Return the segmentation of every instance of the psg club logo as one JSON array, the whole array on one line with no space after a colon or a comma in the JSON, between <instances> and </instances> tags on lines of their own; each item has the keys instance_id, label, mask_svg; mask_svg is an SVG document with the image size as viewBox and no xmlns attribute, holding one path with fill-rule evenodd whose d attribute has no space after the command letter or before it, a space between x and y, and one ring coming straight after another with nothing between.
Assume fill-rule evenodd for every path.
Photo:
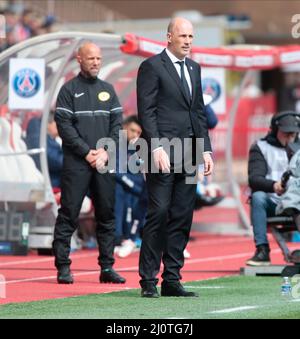
<instances>
[{"instance_id":1,"label":"psg club logo","mask_svg":"<svg viewBox=\"0 0 300 339\"><path fill-rule=\"evenodd\" d=\"M34 96L39 90L41 86L41 80L39 74L35 71L31 69L27 68L21 70L17 72L13 79L13 87L15 91L20 97L25 98L29 98Z\"/></svg>"},{"instance_id":2,"label":"psg club logo","mask_svg":"<svg viewBox=\"0 0 300 339\"><path fill-rule=\"evenodd\" d=\"M212 102L214 102L218 100L221 94L221 87L219 83L215 79L211 78L204 78L202 81L202 87L203 93L204 93L211 96L213 98Z\"/></svg>"}]
</instances>

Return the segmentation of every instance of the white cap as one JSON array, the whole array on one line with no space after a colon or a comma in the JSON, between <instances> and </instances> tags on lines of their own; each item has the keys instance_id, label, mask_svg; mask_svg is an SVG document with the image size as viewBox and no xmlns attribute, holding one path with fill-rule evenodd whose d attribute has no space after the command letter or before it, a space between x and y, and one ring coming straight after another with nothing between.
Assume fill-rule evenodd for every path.
<instances>
[{"instance_id":1,"label":"white cap","mask_svg":"<svg viewBox=\"0 0 300 339\"><path fill-rule=\"evenodd\" d=\"M203 97L204 105L206 106L210 104L213 100L212 96L211 96L207 94L203 93Z\"/></svg>"}]
</instances>

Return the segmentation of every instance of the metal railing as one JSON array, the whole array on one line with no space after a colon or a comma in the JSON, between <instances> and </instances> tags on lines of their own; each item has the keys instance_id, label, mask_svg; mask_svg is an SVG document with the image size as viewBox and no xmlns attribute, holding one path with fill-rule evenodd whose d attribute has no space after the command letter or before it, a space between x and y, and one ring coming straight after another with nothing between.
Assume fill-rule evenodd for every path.
<instances>
[{"instance_id":1,"label":"metal railing","mask_svg":"<svg viewBox=\"0 0 300 339\"><path fill-rule=\"evenodd\" d=\"M11 152L1 153L0 151L0 156L6 157L10 156L14 156L31 155L35 155L43 153L45 153L45 149L43 148L37 148L35 149L31 149L26 151L20 152Z\"/></svg>"}]
</instances>

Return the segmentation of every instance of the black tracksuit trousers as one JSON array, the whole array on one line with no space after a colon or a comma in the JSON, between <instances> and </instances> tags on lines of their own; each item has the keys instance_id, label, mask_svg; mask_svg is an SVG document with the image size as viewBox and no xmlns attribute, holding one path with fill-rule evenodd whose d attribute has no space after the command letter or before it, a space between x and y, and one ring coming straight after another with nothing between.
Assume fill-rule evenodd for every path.
<instances>
[{"instance_id":1,"label":"black tracksuit trousers","mask_svg":"<svg viewBox=\"0 0 300 339\"><path fill-rule=\"evenodd\" d=\"M111 268L114 263L114 258L113 254L114 248L115 224L114 206L115 196L115 178L114 174L99 174L96 169L88 168L90 169L64 169L61 182L61 207L59 210L54 233L53 249L55 257L55 266L58 268L64 265L70 265L71 261L69 257L71 238L78 225L78 219L83 200L89 190L91 194L95 210L96 228L96 235L99 248L99 256L98 260L99 266L103 269Z\"/></svg>"},{"instance_id":2,"label":"black tracksuit trousers","mask_svg":"<svg viewBox=\"0 0 300 339\"><path fill-rule=\"evenodd\" d=\"M196 185L192 184L186 184L186 174L176 174L172 173L166 174L150 174L147 174L147 184L149 195L149 201L147 218L146 223L143 229L142 244L139 263L139 273L141 278L140 283L142 287L146 282L155 283L159 282L156 277L159 271L162 260L164 267L162 277L164 281L169 282L179 281L181 277L180 271L184 264L184 257L183 252L188 242L191 227L196 196Z\"/></svg>"}]
</instances>

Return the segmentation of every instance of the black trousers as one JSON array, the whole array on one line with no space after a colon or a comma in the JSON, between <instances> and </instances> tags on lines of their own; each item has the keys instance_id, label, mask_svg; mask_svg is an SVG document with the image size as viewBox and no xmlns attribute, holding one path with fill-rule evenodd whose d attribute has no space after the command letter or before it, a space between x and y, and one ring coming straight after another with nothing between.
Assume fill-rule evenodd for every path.
<instances>
[{"instance_id":1,"label":"black trousers","mask_svg":"<svg viewBox=\"0 0 300 339\"><path fill-rule=\"evenodd\" d=\"M159 272L161 261L163 262L164 266L162 277L164 281L169 282L179 281L181 278L180 271L184 264L184 257L183 252L188 242L191 227L196 196L196 184L186 184L186 180L187 174L179 174L172 173L168 174L147 174L147 184L149 195L149 202L146 223L143 229L142 242L139 265L140 283L142 287L144 283L150 282L157 283L156 276Z\"/></svg>"},{"instance_id":2,"label":"black trousers","mask_svg":"<svg viewBox=\"0 0 300 339\"><path fill-rule=\"evenodd\" d=\"M53 249L55 257L55 266L58 268L63 265L70 265L71 261L69 257L71 238L78 225L78 219L83 200L90 190L95 210L96 228L96 235L99 247L99 254L98 263L102 269L111 268L114 263L114 258L113 254L114 248L115 224L114 206L115 196L115 176L112 174L99 174L95 169L67 169L63 171L61 183L61 207L59 210L54 233Z\"/></svg>"}]
</instances>

